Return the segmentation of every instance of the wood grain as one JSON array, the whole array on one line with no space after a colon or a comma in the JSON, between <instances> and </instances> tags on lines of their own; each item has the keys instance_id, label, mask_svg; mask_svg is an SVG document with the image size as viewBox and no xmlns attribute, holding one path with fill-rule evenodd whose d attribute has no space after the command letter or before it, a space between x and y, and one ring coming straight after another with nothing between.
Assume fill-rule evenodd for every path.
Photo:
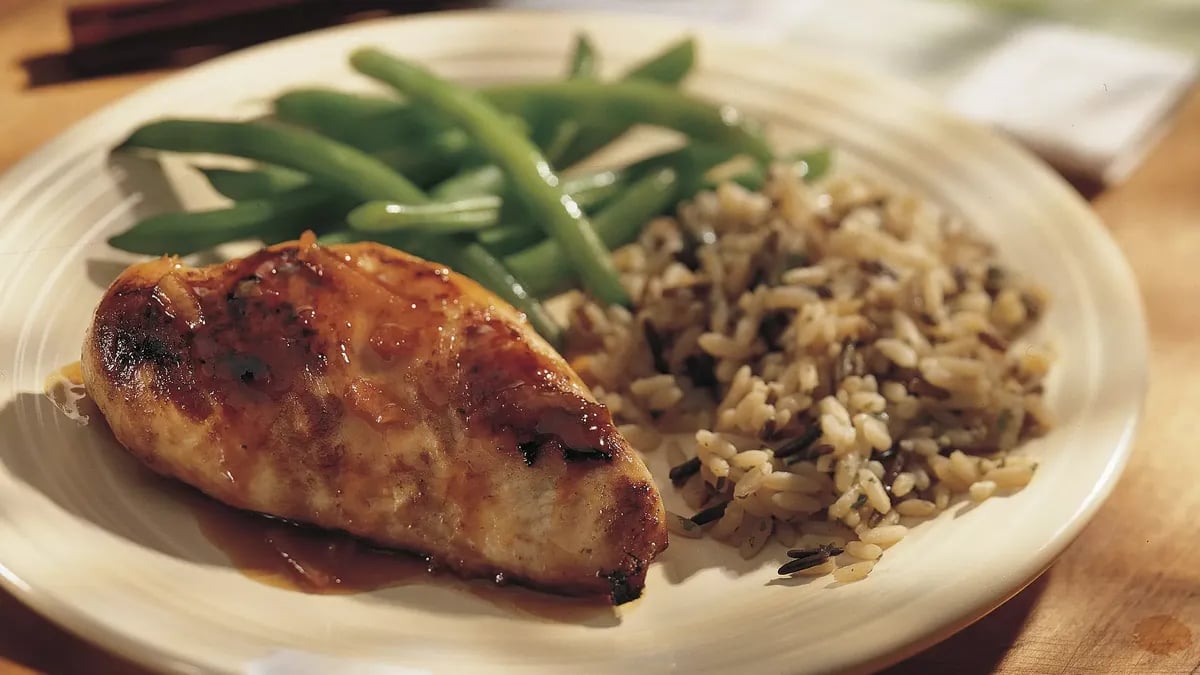
<instances>
[{"instance_id":1,"label":"wood grain","mask_svg":"<svg viewBox=\"0 0 1200 675\"><path fill-rule=\"evenodd\" d=\"M1152 348L1151 388L1132 461L1114 493L1090 526L1044 576L990 615L946 641L886 671L892 675L944 672L1025 674L1124 673L1200 673L1200 541L1196 538L1200 491L1194 486L1200 463L1195 421L1200 405L1200 208L1200 92L1197 88L1180 111L1172 129L1130 180L1093 198L1094 207L1123 248L1137 274L1148 310ZM62 3L39 0L0 0L0 103L9 131L0 140L0 172L99 107L164 75L147 73L28 88L21 60L68 47ZM130 675L144 671L72 637L0 592L0 675L33 672Z\"/></svg>"}]
</instances>

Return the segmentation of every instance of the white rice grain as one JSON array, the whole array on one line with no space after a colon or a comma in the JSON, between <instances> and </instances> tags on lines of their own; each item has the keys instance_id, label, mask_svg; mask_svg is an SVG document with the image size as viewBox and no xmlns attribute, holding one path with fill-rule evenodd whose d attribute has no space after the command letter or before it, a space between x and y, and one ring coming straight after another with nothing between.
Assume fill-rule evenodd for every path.
<instances>
[{"instance_id":1,"label":"white rice grain","mask_svg":"<svg viewBox=\"0 0 1200 675\"><path fill-rule=\"evenodd\" d=\"M770 469L769 464L761 464L760 464L749 470L736 482L733 494L736 499L743 499L750 496L762 486L767 474Z\"/></svg>"},{"instance_id":2,"label":"white rice grain","mask_svg":"<svg viewBox=\"0 0 1200 675\"><path fill-rule=\"evenodd\" d=\"M975 460L959 450L955 450L950 454L949 461L951 471L963 482L969 485L979 479L979 472Z\"/></svg>"},{"instance_id":3,"label":"white rice grain","mask_svg":"<svg viewBox=\"0 0 1200 675\"><path fill-rule=\"evenodd\" d=\"M898 339L890 338L879 339L874 343L876 348L890 360L898 366L904 368L914 368L917 364L918 357L914 348ZM897 393L893 390L893 396Z\"/></svg>"},{"instance_id":4,"label":"white rice grain","mask_svg":"<svg viewBox=\"0 0 1200 675\"><path fill-rule=\"evenodd\" d=\"M749 470L770 463L771 458L771 454L763 450L750 450L737 453L730 460L731 465L745 470Z\"/></svg>"},{"instance_id":5,"label":"white rice grain","mask_svg":"<svg viewBox=\"0 0 1200 675\"><path fill-rule=\"evenodd\" d=\"M998 488L1011 489L1024 487L1032 480L1034 471L1033 466L1010 466L1006 465L992 470L984 476L984 480L994 482Z\"/></svg>"},{"instance_id":6,"label":"white rice grain","mask_svg":"<svg viewBox=\"0 0 1200 675\"><path fill-rule=\"evenodd\" d=\"M833 578L837 581L843 583L852 583L865 578L873 569L875 562L871 560L866 560L855 563L840 568L833 572Z\"/></svg>"},{"instance_id":7,"label":"white rice grain","mask_svg":"<svg viewBox=\"0 0 1200 675\"><path fill-rule=\"evenodd\" d=\"M863 533L860 538L864 544L875 544L883 548L888 548L903 539L907 534L908 528L902 525L888 525L870 529Z\"/></svg>"},{"instance_id":8,"label":"white rice grain","mask_svg":"<svg viewBox=\"0 0 1200 675\"><path fill-rule=\"evenodd\" d=\"M915 478L913 473L909 472L901 472L896 475L892 485L892 494L896 497L903 497L911 492L915 485Z\"/></svg>"},{"instance_id":9,"label":"white rice grain","mask_svg":"<svg viewBox=\"0 0 1200 675\"><path fill-rule=\"evenodd\" d=\"M858 473L858 483L862 489L863 493L867 496L868 502L877 512L884 514L891 510L892 507L891 502L879 478L872 472L866 469L861 469Z\"/></svg>"},{"instance_id":10,"label":"white rice grain","mask_svg":"<svg viewBox=\"0 0 1200 675\"><path fill-rule=\"evenodd\" d=\"M997 489L997 484L991 480L985 480L972 483L969 487L969 494L972 500L979 502L984 501L993 495Z\"/></svg>"},{"instance_id":11,"label":"white rice grain","mask_svg":"<svg viewBox=\"0 0 1200 675\"><path fill-rule=\"evenodd\" d=\"M896 504L896 510L900 515L908 517L927 517L936 513L938 509L937 505L933 502L921 499L907 499Z\"/></svg>"},{"instance_id":12,"label":"white rice grain","mask_svg":"<svg viewBox=\"0 0 1200 675\"><path fill-rule=\"evenodd\" d=\"M788 513L802 513L809 514L817 512L821 509L821 502L812 496L797 492L780 492L771 495L771 501L781 509Z\"/></svg>"},{"instance_id":13,"label":"white rice grain","mask_svg":"<svg viewBox=\"0 0 1200 675\"><path fill-rule=\"evenodd\" d=\"M845 552L853 557L864 560L876 560L882 555L883 550L879 545L866 543L859 541L850 541L845 546Z\"/></svg>"},{"instance_id":14,"label":"white rice grain","mask_svg":"<svg viewBox=\"0 0 1200 675\"><path fill-rule=\"evenodd\" d=\"M840 519L844 518L851 512L851 508L861 494L861 488L857 485L841 492L840 496L828 507L828 513L831 518Z\"/></svg>"},{"instance_id":15,"label":"white rice grain","mask_svg":"<svg viewBox=\"0 0 1200 675\"><path fill-rule=\"evenodd\" d=\"M786 471L773 471L764 479L764 486L773 490L784 492L795 492L813 494L821 491L826 487L820 481L808 475Z\"/></svg>"}]
</instances>

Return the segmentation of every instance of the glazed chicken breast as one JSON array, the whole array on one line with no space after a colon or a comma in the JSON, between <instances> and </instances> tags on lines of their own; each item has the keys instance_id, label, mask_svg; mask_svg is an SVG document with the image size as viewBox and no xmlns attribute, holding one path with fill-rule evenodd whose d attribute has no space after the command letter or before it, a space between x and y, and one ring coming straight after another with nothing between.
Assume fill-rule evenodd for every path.
<instances>
[{"instance_id":1,"label":"glazed chicken breast","mask_svg":"<svg viewBox=\"0 0 1200 675\"><path fill-rule=\"evenodd\" d=\"M82 350L83 383L122 445L155 471L178 479L231 506L354 534L379 545L428 555L436 566L469 577L499 577L562 594L608 596L617 604L639 596L648 564L667 544L663 505L647 469L579 378L511 307L464 276L382 245L367 243L321 247L308 235L223 265L190 269L170 257L132 266L111 285L97 308Z\"/></svg>"}]
</instances>

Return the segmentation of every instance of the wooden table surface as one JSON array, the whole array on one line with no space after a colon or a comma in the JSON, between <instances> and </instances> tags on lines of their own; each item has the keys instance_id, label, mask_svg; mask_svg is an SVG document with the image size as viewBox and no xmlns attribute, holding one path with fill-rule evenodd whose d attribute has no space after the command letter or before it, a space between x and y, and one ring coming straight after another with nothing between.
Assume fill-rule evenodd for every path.
<instances>
[{"instance_id":1,"label":"wooden table surface","mask_svg":"<svg viewBox=\"0 0 1200 675\"><path fill-rule=\"evenodd\" d=\"M1200 472L1196 420L1200 410L1200 125L1200 87L1186 100L1169 132L1130 179L1091 198L1094 207L1133 264L1147 306L1152 346L1150 392L1132 460L1113 494L1092 523L1047 573L1005 605L959 634L891 669L888 673L1200 673L1200 525L1200 490L1194 483ZM45 0L0 0L0 110L6 131L0 138L0 173L93 110L166 74L160 71L29 87L23 61L33 56L61 51L68 45L61 2ZM145 671L71 636L0 591L0 675L33 672L126 675Z\"/></svg>"}]
</instances>

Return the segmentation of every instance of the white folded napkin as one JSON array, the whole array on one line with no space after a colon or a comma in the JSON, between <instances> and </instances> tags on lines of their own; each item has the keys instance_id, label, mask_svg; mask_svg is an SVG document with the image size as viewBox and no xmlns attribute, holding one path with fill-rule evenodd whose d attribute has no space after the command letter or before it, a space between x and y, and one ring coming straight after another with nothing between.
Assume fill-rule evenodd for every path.
<instances>
[{"instance_id":1,"label":"white folded napkin","mask_svg":"<svg viewBox=\"0 0 1200 675\"><path fill-rule=\"evenodd\" d=\"M607 11L637 11L674 16L694 25L717 24L753 40L795 43L921 85L959 113L1000 128L1063 171L1107 183L1119 181L1133 169L1164 128L1172 110L1189 89L1197 73L1196 57L1056 23L1027 19L942 0L610 0L601 5L583 0L498 0L497 6L550 9L603 9Z\"/></svg>"}]
</instances>

